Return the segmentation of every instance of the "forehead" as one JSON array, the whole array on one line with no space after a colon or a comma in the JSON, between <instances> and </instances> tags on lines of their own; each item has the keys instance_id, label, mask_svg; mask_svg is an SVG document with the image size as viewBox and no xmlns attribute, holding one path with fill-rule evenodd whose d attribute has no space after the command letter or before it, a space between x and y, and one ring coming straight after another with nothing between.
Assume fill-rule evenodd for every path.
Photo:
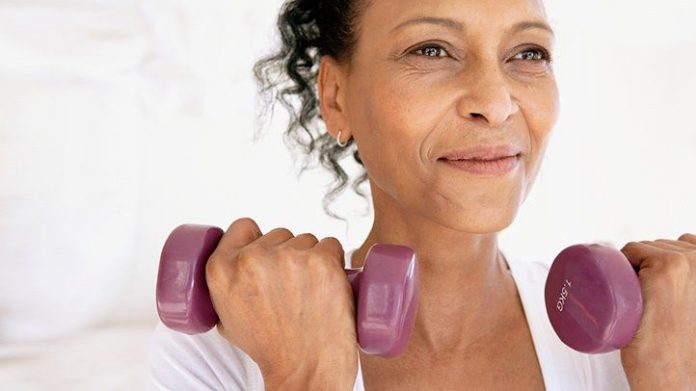
<instances>
[{"instance_id":1,"label":"forehead","mask_svg":"<svg viewBox=\"0 0 696 391\"><path fill-rule=\"evenodd\" d=\"M527 21L545 21L547 17L544 7L543 0L370 0L370 4L362 16L361 25L362 33L371 37L392 36L405 30L421 28L425 26L445 28L447 24L429 24L407 23L412 19L433 17L451 19L461 26L461 30L454 30L455 26L450 24L448 28L463 34L495 30L503 32L518 22ZM400 25L404 27L396 28Z\"/></svg>"}]
</instances>

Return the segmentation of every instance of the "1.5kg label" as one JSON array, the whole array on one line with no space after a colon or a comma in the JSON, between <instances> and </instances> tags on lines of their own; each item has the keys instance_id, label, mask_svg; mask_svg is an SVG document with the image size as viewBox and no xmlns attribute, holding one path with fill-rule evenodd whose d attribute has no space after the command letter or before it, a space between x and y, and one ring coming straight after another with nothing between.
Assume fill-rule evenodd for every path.
<instances>
[{"instance_id":1,"label":"1.5kg label","mask_svg":"<svg viewBox=\"0 0 696 391\"><path fill-rule=\"evenodd\" d=\"M571 285L570 281L566 279L564 285L562 286L558 301L556 306L560 313L563 311L565 302L569 294L569 289Z\"/></svg>"}]
</instances>

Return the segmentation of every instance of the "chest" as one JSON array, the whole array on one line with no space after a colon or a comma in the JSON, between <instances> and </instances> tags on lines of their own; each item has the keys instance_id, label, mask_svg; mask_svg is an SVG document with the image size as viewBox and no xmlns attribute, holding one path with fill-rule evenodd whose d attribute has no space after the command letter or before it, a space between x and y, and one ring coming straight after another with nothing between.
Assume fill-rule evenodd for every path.
<instances>
[{"instance_id":1,"label":"chest","mask_svg":"<svg viewBox=\"0 0 696 391\"><path fill-rule=\"evenodd\" d=\"M465 356L447 361L439 361L435 358L426 358L410 361L412 364L394 365L387 359L375 359L360 355L365 391L412 390L434 389L441 390L476 390L480 389L491 390L533 390L537 391L545 389L541 370L526 321L516 332L492 340L489 344L483 344Z\"/></svg>"}]
</instances>

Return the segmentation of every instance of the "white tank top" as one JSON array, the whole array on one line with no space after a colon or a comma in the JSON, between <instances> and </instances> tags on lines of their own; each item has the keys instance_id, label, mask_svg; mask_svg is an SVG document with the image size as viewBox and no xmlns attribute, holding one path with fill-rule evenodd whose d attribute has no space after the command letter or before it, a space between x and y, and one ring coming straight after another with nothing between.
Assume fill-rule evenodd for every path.
<instances>
[{"instance_id":1,"label":"white tank top","mask_svg":"<svg viewBox=\"0 0 696 391\"><path fill-rule=\"evenodd\" d=\"M246 353L228 343L214 328L206 333L192 336L169 330L160 323L154 330L149 347L149 357L150 389L161 390L241 390L264 391L263 377L257 365ZM553 330L546 313L544 302L544 287L549 265L541 262L535 262L512 258L504 254L508 262L521 299L542 373L546 390L579 391L630 391L620 358L620 351L601 354L588 354L577 352L563 344ZM358 371L353 391L364 391L361 367L358 359ZM345 254L346 267L350 269L353 249Z\"/></svg>"}]
</instances>

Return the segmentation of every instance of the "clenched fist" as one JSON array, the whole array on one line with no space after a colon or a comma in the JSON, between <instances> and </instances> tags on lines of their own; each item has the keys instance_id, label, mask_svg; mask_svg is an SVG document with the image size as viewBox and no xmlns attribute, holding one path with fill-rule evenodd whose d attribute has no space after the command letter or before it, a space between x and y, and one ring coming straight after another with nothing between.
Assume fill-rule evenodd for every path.
<instances>
[{"instance_id":1,"label":"clenched fist","mask_svg":"<svg viewBox=\"0 0 696 391\"><path fill-rule=\"evenodd\" d=\"M676 240L661 239L650 241L629 242L621 250L638 272L645 305L642 318L636 335L629 345L623 348L621 352L622 363L632 390L696 390L696 333L694 326L696 319L696 234L685 233Z\"/></svg>"},{"instance_id":2,"label":"clenched fist","mask_svg":"<svg viewBox=\"0 0 696 391\"><path fill-rule=\"evenodd\" d=\"M314 235L307 233L296 236L286 228L276 228L263 235L255 221L249 218L240 218L230 225L206 264L205 276L214 308L220 319L216 327L219 333L232 344L247 353L258 365L263 375L266 389L318 389L351 390L356 379L358 354L355 318L355 305L350 284L344 271L344 250L337 239L328 237L318 241Z\"/></svg>"}]
</instances>

